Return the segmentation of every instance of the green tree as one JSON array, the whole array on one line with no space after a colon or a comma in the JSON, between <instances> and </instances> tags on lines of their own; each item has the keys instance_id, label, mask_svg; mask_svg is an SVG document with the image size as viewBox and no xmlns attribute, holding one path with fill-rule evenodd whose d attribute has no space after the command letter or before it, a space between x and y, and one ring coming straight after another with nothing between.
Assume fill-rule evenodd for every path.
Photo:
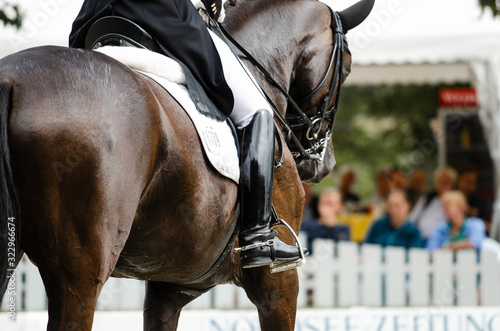
<instances>
[{"instance_id":1,"label":"green tree","mask_svg":"<svg viewBox=\"0 0 500 331\"><path fill-rule=\"evenodd\" d=\"M13 26L19 29L22 23L22 14L20 9L18 5L15 5L4 1L0 1L0 21L6 26Z\"/></svg>"},{"instance_id":2,"label":"green tree","mask_svg":"<svg viewBox=\"0 0 500 331\"><path fill-rule=\"evenodd\" d=\"M386 166L393 166L398 167L408 175L418 168L430 170L436 166L438 153L437 146L430 124L431 119L437 117L438 103L438 93L440 85L383 85L379 86L347 86L342 89L338 113L332 135L337 165L332 174L318 187L313 190L318 191L329 185L338 185L338 176L344 166L350 166L357 172L358 178L357 191L365 199L375 191L375 176L377 171Z\"/></svg>"},{"instance_id":3,"label":"green tree","mask_svg":"<svg viewBox=\"0 0 500 331\"><path fill-rule=\"evenodd\" d=\"M493 15L496 16L500 14L500 8L498 4L499 2L496 0L479 0L479 2L483 10L483 11L488 8L492 11Z\"/></svg>"}]
</instances>

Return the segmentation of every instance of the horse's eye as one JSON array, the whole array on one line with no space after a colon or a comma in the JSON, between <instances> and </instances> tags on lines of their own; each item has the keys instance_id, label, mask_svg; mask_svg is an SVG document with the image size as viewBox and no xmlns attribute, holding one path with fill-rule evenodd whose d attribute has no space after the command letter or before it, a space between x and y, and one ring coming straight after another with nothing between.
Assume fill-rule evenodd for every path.
<instances>
[{"instance_id":1,"label":"horse's eye","mask_svg":"<svg viewBox=\"0 0 500 331\"><path fill-rule=\"evenodd\" d=\"M351 67L350 65L344 68L344 76L347 77L351 72Z\"/></svg>"},{"instance_id":2,"label":"horse's eye","mask_svg":"<svg viewBox=\"0 0 500 331\"><path fill-rule=\"evenodd\" d=\"M343 66L342 81L341 83L343 84L347 78L351 71L351 67L350 65L348 66Z\"/></svg>"}]
</instances>

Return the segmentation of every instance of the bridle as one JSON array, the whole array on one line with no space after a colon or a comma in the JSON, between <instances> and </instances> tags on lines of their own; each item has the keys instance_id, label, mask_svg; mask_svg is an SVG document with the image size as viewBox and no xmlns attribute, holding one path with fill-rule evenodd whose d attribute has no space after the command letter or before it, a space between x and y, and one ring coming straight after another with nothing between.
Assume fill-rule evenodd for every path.
<instances>
[{"instance_id":1,"label":"bridle","mask_svg":"<svg viewBox=\"0 0 500 331\"><path fill-rule=\"evenodd\" d=\"M341 20L338 14L330 9L332 19L330 26L334 35L334 46L326 73L318 86L308 94L300 99L299 102L304 101L314 96L323 86L326 82L333 68L334 72L332 81L328 92L319 108L314 107L304 111L297 107L293 107L296 113L286 112L285 120L290 138L295 142L299 150L291 152L295 159L312 159L322 161L324 157L330 137L338 107L341 83L342 83L342 67L343 55L346 50L346 43ZM306 130L306 139L312 142L312 146L306 149L302 145L296 138L295 132L300 132ZM324 138L319 137L324 121L328 122ZM329 109L337 81L338 83L337 92L333 106ZM311 118L305 114L315 112ZM314 128L318 123L318 129Z\"/></svg>"},{"instance_id":2,"label":"bridle","mask_svg":"<svg viewBox=\"0 0 500 331\"><path fill-rule=\"evenodd\" d=\"M277 88L284 94L288 101L290 107L294 109L295 113L289 114L289 112L283 117L267 94L265 96L272 107L277 118L282 125L282 131L288 138L294 142L298 149L297 151L290 151L295 160L308 159L315 160L321 162L324 158L337 111L342 80L342 64L344 52L346 51L346 39L343 30L342 20L338 13L329 8L331 15L331 22L330 27L333 33L334 46L326 73L318 86L305 96L299 99L300 103L314 96L325 84L333 68L334 72L332 82L327 93L318 111L316 107L303 111L289 94L254 57L245 50L229 33L224 27L217 24L215 25L226 38L241 51L252 64L259 69L266 78ZM306 139L311 142L311 147L305 148L297 137L296 133L304 131L306 129ZM328 122L324 137L319 137L324 120ZM338 82L338 86L333 107L328 108L333 98L336 82ZM315 114L311 118L305 114L316 110ZM279 167L282 163L282 159L276 163ZM314 128L319 122L319 127L315 130Z\"/></svg>"},{"instance_id":3,"label":"bridle","mask_svg":"<svg viewBox=\"0 0 500 331\"><path fill-rule=\"evenodd\" d=\"M310 159L322 161L326 152L328 142L329 142L338 107L340 91L342 81L343 55L346 50L346 42L341 19L338 13L330 9L331 15L331 22L330 26L334 36L334 46L326 73L317 87L305 96L299 99L299 102L309 99L319 92L326 82L333 68L334 71L332 81L328 92L319 108L313 107L303 112L299 107L292 106L296 113L287 112L285 119L289 136L296 144L298 151L290 151L296 160L304 159ZM305 138L312 143L311 147L305 149L294 133L305 131L306 129ZM325 121L328 122L324 136L321 139L319 136ZM337 83L338 82L337 92L333 106L329 109ZM309 117L305 114L314 112L313 117ZM283 119L279 117L281 122L283 123ZM317 124L317 129L314 128Z\"/></svg>"}]
</instances>

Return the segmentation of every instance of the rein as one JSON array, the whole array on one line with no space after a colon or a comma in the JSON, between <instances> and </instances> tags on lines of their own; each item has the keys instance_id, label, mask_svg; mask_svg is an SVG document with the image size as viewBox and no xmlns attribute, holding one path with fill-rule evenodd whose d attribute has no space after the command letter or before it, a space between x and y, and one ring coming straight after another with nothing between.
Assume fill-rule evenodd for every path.
<instances>
[{"instance_id":1,"label":"rein","mask_svg":"<svg viewBox=\"0 0 500 331\"><path fill-rule=\"evenodd\" d=\"M324 84L325 84L335 62L333 79L328 92L323 101L318 112L313 117L309 118L306 114L297 104L293 98L272 76L265 67L260 64L244 47L239 44L225 28L212 20L213 25L240 51L244 54L247 58L265 77L274 86L286 97L289 103L296 113L283 117L268 95L263 91L266 98L283 127L282 130L295 143L299 150L297 151L290 151L295 160L304 159L308 159L322 161L326 152L327 145L329 141L337 110L342 79L342 61L345 48L345 36L341 19L338 13L329 8L331 15L331 22L330 26L334 36L334 48L330 59L328 68L321 82L315 89L305 96L300 98L299 102L310 98L319 91ZM306 139L312 142L312 146L306 149L297 137L295 132L306 130ZM324 137L319 140L319 134L322 128L322 122L328 119L328 126ZM338 82L338 89L333 108L327 109L331 102L337 80ZM276 162L282 165L282 154L280 154L280 160ZM319 128L313 132L315 126L319 121ZM281 137L278 142L281 143ZM316 109L315 107L309 110Z\"/></svg>"}]
</instances>

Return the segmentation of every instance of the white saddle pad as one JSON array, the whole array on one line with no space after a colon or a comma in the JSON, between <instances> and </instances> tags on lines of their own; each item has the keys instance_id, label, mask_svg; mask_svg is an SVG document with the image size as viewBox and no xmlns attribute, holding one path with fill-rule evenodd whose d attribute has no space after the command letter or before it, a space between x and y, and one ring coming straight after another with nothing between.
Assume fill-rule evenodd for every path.
<instances>
[{"instance_id":1,"label":"white saddle pad","mask_svg":"<svg viewBox=\"0 0 500 331\"><path fill-rule=\"evenodd\" d=\"M184 109L191 119L198 133L208 159L215 169L224 176L231 179L239 184L240 173L238 153L232 131L227 122L220 122L210 117L201 114L196 108L185 85L186 81L184 73L182 69L177 62L163 55L148 50L130 47L120 47L106 46L96 50L111 57L128 66L132 69L139 71L153 79L168 91Z\"/></svg>"}]
</instances>

